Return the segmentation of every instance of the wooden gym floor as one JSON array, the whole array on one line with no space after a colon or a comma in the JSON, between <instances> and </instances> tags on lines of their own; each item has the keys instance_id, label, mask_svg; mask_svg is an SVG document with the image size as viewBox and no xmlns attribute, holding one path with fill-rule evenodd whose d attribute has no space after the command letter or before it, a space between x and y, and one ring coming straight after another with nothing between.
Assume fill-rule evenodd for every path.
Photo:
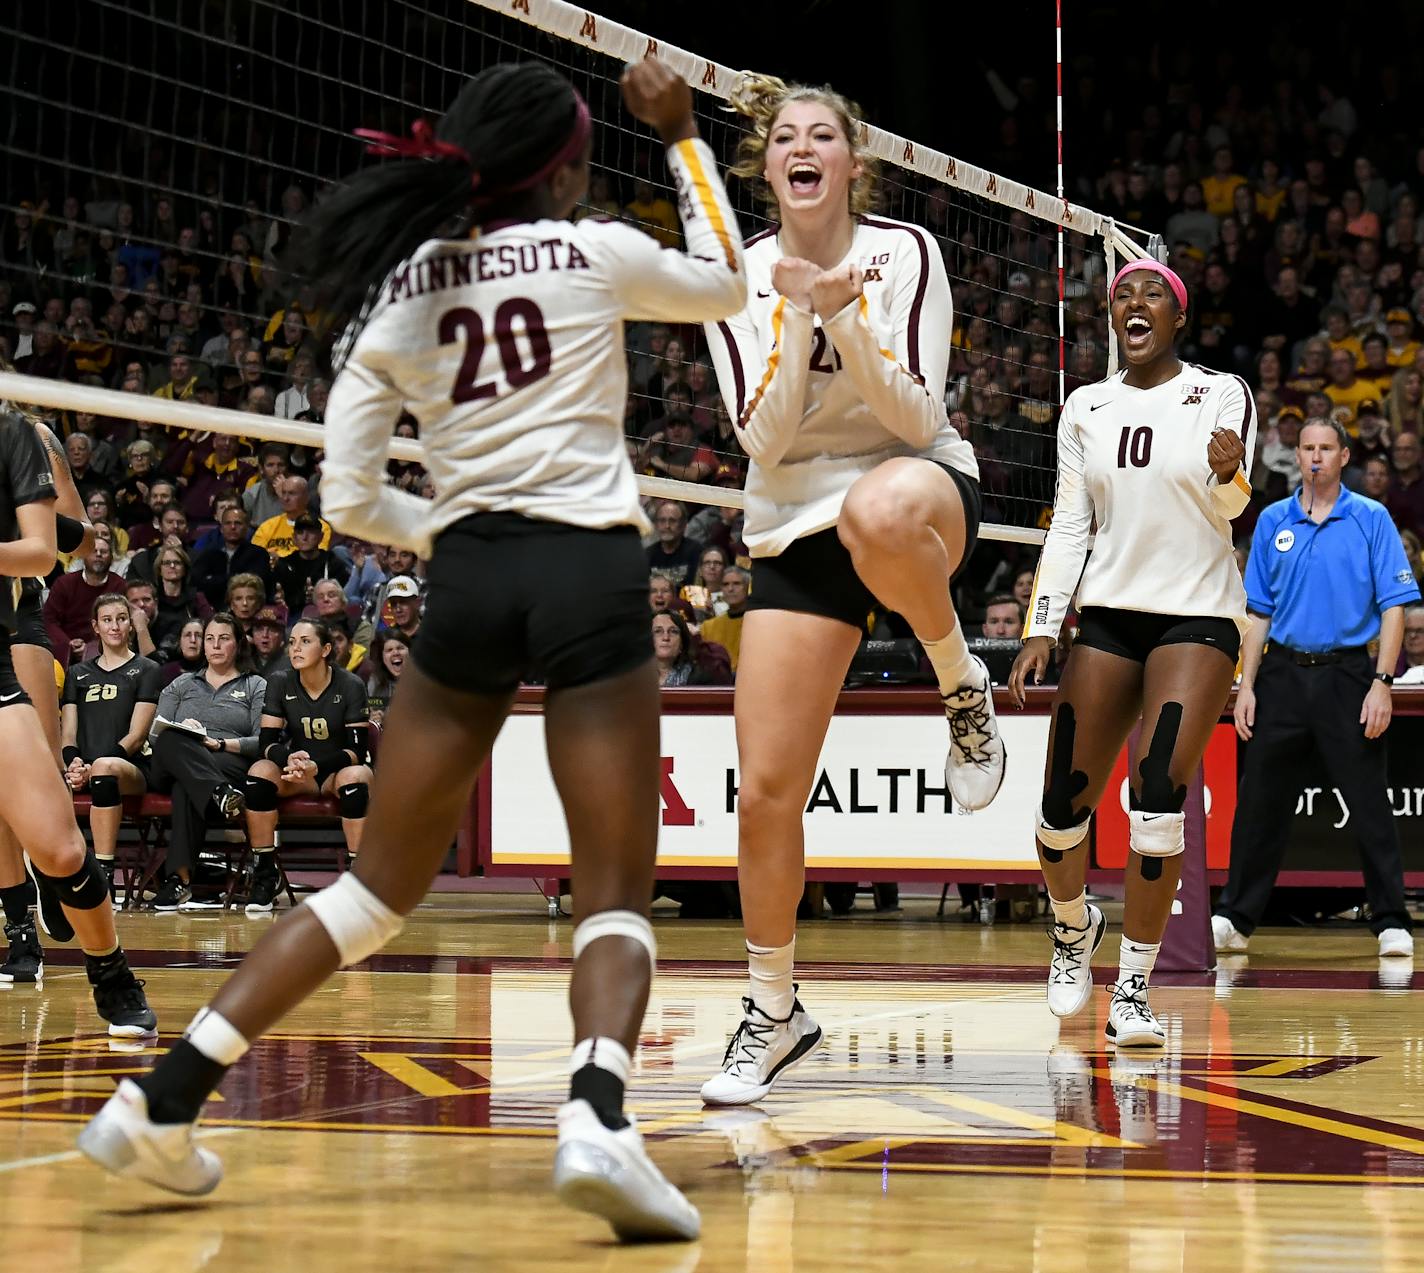
<instances>
[{"instance_id":1,"label":"wooden gym floor","mask_svg":"<svg viewBox=\"0 0 1424 1273\"><path fill-rule=\"evenodd\" d=\"M1211 977L1158 977L1152 999L1170 1034L1165 1053L1118 1058L1102 1041L1105 994L1079 1019L1059 1024L1044 1007L1042 981L1049 945L1039 925L965 926L911 900L899 918L863 916L804 925L798 947L803 1001L827 1030L827 1046L755 1109L704 1111L696 1089L720 1058L743 988L739 930L726 922L660 921L661 960L631 1098L661 1165L702 1208L705 1236L696 1246L620 1249L598 1222L558 1208L546 1191L554 1110L565 1089L569 923L546 921L539 897L464 896L424 905L394 945L359 970L340 974L227 1078L205 1124L228 1175L213 1197L193 1203L103 1176L72 1150L73 1135L122 1075L147 1069L154 1051L114 1052L92 1012L82 968L54 951L42 989L17 987L0 994L0 1223L10 1267L102 1273L195 1270L602 1270L784 1273L921 1267L1070 1272L1081 1270L1413 1270L1424 1242L1424 1030L1407 963L1378 960L1366 930L1267 932ZM166 1041L180 1032L269 920L203 915L121 915L121 935L145 978ZM1115 934L1096 959L1100 983L1115 969Z\"/></svg>"}]
</instances>

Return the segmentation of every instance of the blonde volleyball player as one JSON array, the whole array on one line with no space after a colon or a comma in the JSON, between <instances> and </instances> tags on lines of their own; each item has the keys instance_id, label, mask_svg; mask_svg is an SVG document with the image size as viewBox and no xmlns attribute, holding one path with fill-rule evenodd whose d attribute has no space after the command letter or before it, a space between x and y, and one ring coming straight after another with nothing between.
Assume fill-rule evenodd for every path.
<instances>
[{"instance_id":1,"label":"blonde volleyball player","mask_svg":"<svg viewBox=\"0 0 1424 1273\"><path fill-rule=\"evenodd\" d=\"M191 1141L192 1125L212 1089L255 1040L338 969L367 959L397 932L436 874L521 679L544 677L548 758L569 822L577 918L571 996L575 1035L569 1101L559 1109L554 1186L565 1202L606 1218L622 1239L694 1239L699 1213L654 1167L622 1101L649 989L656 946L646 912L652 891L659 804L659 695L648 625L644 518L622 438L627 382L622 320L699 321L723 318L745 304L745 276L734 216L707 146L697 138L689 87L652 59L627 69L622 86L628 109L660 132L681 198L686 256L621 223L568 219L589 185L590 117L582 100L565 78L541 63L492 66L467 83L439 124L377 141L410 157L362 172L315 210L306 271L330 284L334 313L367 309L331 391L323 510L343 532L413 550L429 562L426 614L386 726L356 869L280 921L150 1075L125 1083L81 1136L80 1147L102 1165L182 1193L203 1194L219 1183L221 1163ZM385 450L404 404L416 417L436 493L433 503L385 484Z\"/></svg>"},{"instance_id":2,"label":"blonde volleyball player","mask_svg":"<svg viewBox=\"0 0 1424 1273\"><path fill-rule=\"evenodd\" d=\"M1054 701L1044 788L1037 820L1037 847L1055 918L1047 998L1053 1014L1070 1018L1088 1005L1092 989L1090 958L1105 933L1102 913L1086 902L1084 838L1116 758L1139 716L1143 726L1129 763L1130 847L1119 971L1112 989L1106 1035L1117 1047L1161 1044L1166 1036L1148 1004L1148 985L1182 869L1185 795L1230 691L1245 618L1245 593L1233 556L1229 522L1247 506L1253 399L1241 379L1181 362L1174 349L1188 306L1187 289L1173 271L1152 261L1133 261L1119 271L1110 289L1111 324L1126 367L1109 379L1075 390L1063 408L1058 429L1058 486L1021 651L1011 673L1010 690L1022 706L1026 680L1040 681L1075 590L1081 611L1078 633ZM1089 557L1087 536L1096 523L1096 543Z\"/></svg>"},{"instance_id":3,"label":"blonde volleyball player","mask_svg":"<svg viewBox=\"0 0 1424 1273\"><path fill-rule=\"evenodd\" d=\"M740 772L738 870L750 971L744 1016L702 1098L713 1105L760 1101L777 1077L815 1050L822 1032L796 999L793 977L795 914L804 886L803 814L834 705L875 602L905 615L936 669L950 728L946 779L957 805L974 810L989 804L1002 783L1005 759L993 713L988 670L970 654L951 603L950 583L975 544L979 518L978 469L972 450L949 423L943 403L953 306L940 250L927 231L872 215L873 161L859 150L856 107L828 88L791 87L769 77L747 77L732 102L750 121L734 172L764 184L778 226L748 242L748 301L744 312L707 328L722 393L750 461L744 537L755 562L756 580L744 625L734 701Z\"/></svg>"}]
</instances>

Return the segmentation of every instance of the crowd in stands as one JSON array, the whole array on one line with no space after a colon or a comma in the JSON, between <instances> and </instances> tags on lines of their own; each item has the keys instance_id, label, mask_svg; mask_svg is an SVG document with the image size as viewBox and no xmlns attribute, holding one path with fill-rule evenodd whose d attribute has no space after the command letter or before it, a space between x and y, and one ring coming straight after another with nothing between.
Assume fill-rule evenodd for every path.
<instances>
[{"instance_id":1,"label":"crowd in stands","mask_svg":"<svg viewBox=\"0 0 1424 1273\"><path fill-rule=\"evenodd\" d=\"M1304 421L1338 419L1353 440L1346 484L1387 506L1418 576L1424 532L1424 233L1419 224L1424 155L1372 139L1349 100L1334 92L1313 103L1286 81L1254 91L1205 81L1128 124L1104 123L1102 172L1080 182L1082 200L1131 227L1159 231L1193 298L1180 351L1188 361L1244 378L1256 397L1252 504L1234 527L1243 560L1258 510L1300 482L1293 444ZM334 322L302 282L294 246L311 191L294 181L266 209L134 189L130 200L77 173L12 194L0 239L0 354L27 374L323 425ZM421 565L404 552L345 540L320 516L320 450L221 434L193 433L73 411L53 418L100 539L87 558L64 562L45 609L61 662L94 655L89 608L100 594L126 591L136 606L133 642L175 674L192 660L188 625L226 607L242 622L261 662L280 663L285 632L303 614L328 618L349 666L367 681L377 713L389 701L419 621ZM1051 227L889 171L882 189L885 212L923 223L941 243L957 307L946 410L979 454L987 523L1046 526L1052 501L1059 386L1057 243ZM649 569L655 645L664 684L725 684L735 675L741 614L755 581L735 508L650 501ZM627 453L638 472L736 489L748 467L697 326L639 323L628 325ZM957 587L956 602L977 635L1012 638L1032 586L1033 548L985 539ZM1067 392L1106 373L1103 259L1085 239L1069 234L1065 288ZM619 217L676 246L680 223L650 154L634 158L631 174L598 169L580 214ZM999 85L1005 138L1024 135L1031 104ZM429 495L431 481L417 463L391 461L390 481ZM903 636L896 615L869 614L868 636Z\"/></svg>"}]
</instances>

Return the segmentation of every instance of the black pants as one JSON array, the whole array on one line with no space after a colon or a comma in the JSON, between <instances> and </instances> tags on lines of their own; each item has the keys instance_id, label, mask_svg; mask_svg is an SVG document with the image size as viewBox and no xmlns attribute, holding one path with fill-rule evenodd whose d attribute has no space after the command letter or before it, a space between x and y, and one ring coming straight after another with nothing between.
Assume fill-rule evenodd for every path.
<instances>
[{"instance_id":1,"label":"black pants","mask_svg":"<svg viewBox=\"0 0 1424 1273\"><path fill-rule=\"evenodd\" d=\"M1256 715L1252 739L1245 744L1232 837L1229 880L1216 909L1244 934L1252 933L1269 901L1293 824L1300 766L1316 749L1348 809L1363 861L1363 872L1373 931L1412 927L1405 900L1399 841L1387 789L1385 737L1367 740L1359 720L1363 700L1372 682L1374 663L1364 651L1344 657L1340 663L1303 668L1278 648L1267 651L1255 683Z\"/></svg>"},{"instance_id":2,"label":"black pants","mask_svg":"<svg viewBox=\"0 0 1424 1273\"><path fill-rule=\"evenodd\" d=\"M209 751L194 737L170 729L159 736L153 745L152 788L170 795L172 803L172 832L167 846L166 863L169 871L184 869L191 872L205 838L213 793L220 784L229 783L240 787L252 761L235 753Z\"/></svg>"}]
</instances>

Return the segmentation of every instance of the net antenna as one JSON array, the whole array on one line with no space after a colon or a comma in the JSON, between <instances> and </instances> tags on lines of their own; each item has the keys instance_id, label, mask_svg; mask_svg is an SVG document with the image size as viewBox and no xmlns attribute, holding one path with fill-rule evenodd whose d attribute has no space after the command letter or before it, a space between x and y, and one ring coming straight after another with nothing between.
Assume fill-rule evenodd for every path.
<instances>
[{"instance_id":1,"label":"net antenna","mask_svg":"<svg viewBox=\"0 0 1424 1273\"><path fill-rule=\"evenodd\" d=\"M250 0L236 24L203 6L180 26L155 5L97 4L85 24L55 24L42 6L24 6L18 14L7 81L16 105L1 156L10 192L0 205L12 217L32 192L43 195L52 222L72 192L82 205L63 233L112 234L129 204L149 211L179 204L225 224L221 241L200 240L186 256L205 281L232 265L226 226L257 220L263 242L254 244L251 270L263 307L210 285L196 304L211 323L238 305L264 345L272 340L272 296L291 296L301 282L280 255L302 210L286 205L293 186L312 196L364 160L354 127L403 132L413 119L441 114L472 70L496 62L538 57L561 69L583 93L597 122L594 167L609 187L598 207L677 241L677 226L658 225L646 209L671 195L653 134L627 117L616 84L625 64L654 53L692 84L700 129L724 165L732 158L743 125L723 108L743 72L559 0L382 0L380 25L335 23L323 5L305 9L277 0ZM980 454L985 500L985 539L1041 543L1054 490L1056 416L1068 387L1116 368L1101 295L1119 260L1161 254L1160 240L1141 245L1128 228L1065 197L1060 165L1059 192L1051 195L880 128L862 123L861 144L881 161L884 212L926 228L942 249L955 299L955 351L945 405ZM320 447L325 427L59 380L0 373L0 395L20 403ZM630 324L631 417L640 436L664 405L647 369L665 370ZM638 478L644 495L734 508L743 502L740 489L647 476ZM59 253L43 270L11 283L41 296L56 288L67 296L97 282L70 271ZM120 228L125 246L157 256L173 238L145 214L145 225ZM747 235L766 226L765 212L741 182L731 192ZM703 362L699 328L679 330L686 363ZM390 456L419 462L419 442L392 437ZM35 87L40 83L69 86L62 102ZM125 334L114 340L116 358L131 356ZM271 95L272 83L290 84L290 99ZM151 364L164 357L150 340L144 351ZM193 72L174 81L175 63Z\"/></svg>"}]
</instances>

